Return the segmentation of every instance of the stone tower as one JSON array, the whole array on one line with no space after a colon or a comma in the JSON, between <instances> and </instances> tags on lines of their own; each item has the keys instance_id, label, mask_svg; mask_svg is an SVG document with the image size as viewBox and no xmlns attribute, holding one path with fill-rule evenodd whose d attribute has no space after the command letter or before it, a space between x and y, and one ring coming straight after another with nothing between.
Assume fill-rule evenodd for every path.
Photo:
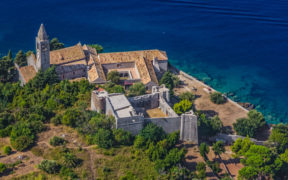
<instances>
[{"instance_id":1,"label":"stone tower","mask_svg":"<svg viewBox=\"0 0 288 180\"><path fill-rule=\"evenodd\" d=\"M43 24L41 24L40 29L39 28L38 34L36 38L36 50L37 54L36 71L38 71L41 69L43 71L44 71L50 67L50 45L47 33L46 34L45 28Z\"/></svg>"}]
</instances>

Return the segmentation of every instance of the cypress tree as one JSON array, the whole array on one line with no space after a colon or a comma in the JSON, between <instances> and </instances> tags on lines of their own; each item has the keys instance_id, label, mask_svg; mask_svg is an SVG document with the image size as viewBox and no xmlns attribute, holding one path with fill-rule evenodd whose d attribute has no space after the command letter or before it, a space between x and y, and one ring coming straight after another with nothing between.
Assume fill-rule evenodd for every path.
<instances>
[{"instance_id":1,"label":"cypress tree","mask_svg":"<svg viewBox=\"0 0 288 180\"><path fill-rule=\"evenodd\" d=\"M12 55L11 48L8 52L7 58L9 59L7 60L12 60Z\"/></svg>"}]
</instances>

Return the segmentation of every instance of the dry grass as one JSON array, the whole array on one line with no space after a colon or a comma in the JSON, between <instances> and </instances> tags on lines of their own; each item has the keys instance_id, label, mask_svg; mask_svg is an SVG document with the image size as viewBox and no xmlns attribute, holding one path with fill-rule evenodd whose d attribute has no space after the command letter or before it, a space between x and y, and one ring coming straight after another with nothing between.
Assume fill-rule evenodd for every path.
<instances>
[{"instance_id":1,"label":"dry grass","mask_svg":"<svg viewBox=\"0 0 288 180\"><path fill-rule=\"evenodd\" d=\"M167 117L166 113L165 115L164 112L159 108L153 108L155 109L150 109L146 110L146 112L150 119L151 118L158 118Z\"/></svg>"},{"instance_id":2,"label":"dry grass","mask_svg":"<svg viewBox=\"0 0 288 180\"><path fill-rule=\"evenodd\" d=\"M224 127L226 127L232 130L233 128L233 123L239 118L247 117L247 115L248 111L231 102L232 101L227 101L226 103L218 105L211 102L210 98L210 94L206 91L203 89L206 88L207 90L207 86L206 86L201 82L197 80L192 80L187 78L182 75L179 75L180 80L184 82L184 83L185 84L180 87L175 89L175 94L178 95L182 93L187 91L191 92L196 95L196 100L194 101L195 109L204 112L204 113L212 116L213 115L218 115L221 120L223 123Z\"/></svg>"}]
</instances>

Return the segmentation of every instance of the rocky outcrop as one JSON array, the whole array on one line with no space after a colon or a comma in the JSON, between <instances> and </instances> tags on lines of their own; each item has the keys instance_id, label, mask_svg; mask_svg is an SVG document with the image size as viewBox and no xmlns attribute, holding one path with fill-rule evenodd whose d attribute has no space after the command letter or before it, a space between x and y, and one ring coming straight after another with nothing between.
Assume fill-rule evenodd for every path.
<instances>
[{"instance_id":1,"label":"rocky outcrop","mask_svg":"<svg viewBox=\"0 0 288 180\"><path fill-rule=\"evenodd\" d=\"M251 110L255 108L255 105L248 102L238 102L238 104L248 110Z\"/></svg>"}]
</instances>

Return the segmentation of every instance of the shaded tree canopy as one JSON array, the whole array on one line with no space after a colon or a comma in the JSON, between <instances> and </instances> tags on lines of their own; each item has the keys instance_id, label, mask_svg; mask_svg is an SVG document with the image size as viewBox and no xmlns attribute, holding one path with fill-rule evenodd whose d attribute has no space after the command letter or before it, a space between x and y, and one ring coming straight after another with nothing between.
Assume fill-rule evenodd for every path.
<instances>
[{"instance_id":1,"label":"shaded tree canopy","mask_svg":"<svg viewBox=\"0 0 288 180\"><path fill-rule=\"evenodd\" d=\"M87 46L89 46L96 49L97 53L102 53L103 51L103 47L101 45L97 44L90 44Z\"/></svg>"},{"instance_id":2,"label":"shaded tree canopy","mask_svg":"<svg viewBox=\"0 0 288 180\"><path fill-rule=\"evenodd\" d=\"M248 118L243 118L237 119L236 123L233 124L233 126L238 135L253 137L256 135L257 131L266 125L266 123L264 117L261 112L259 112L255 110L251 110L248 114Z\"/></svg>"},{"instance_id":3,"label":"shaded tree canopy","mask_svg":"<svg viewBox=\"0 0 288 180\"><path fill-rule=\"evenodd\" d=\"M64 43L59 42L58 38L54 37L56 38L53 38L50 42L50 51L56 50L64 48Z\"/></svg>"},{"instance_id":4,"label":"shaded tree canopy","mask_svg":"<svg viewBox=\"0 0 288 180\"><path fill-rule=\"evenodd\" d=\"M20 67L25 66L27 65L27 61L26 56L23 52L22 50L19 50L17 54L16 55L14 62L20 66Z\"/></svg>"}]
</instances>

